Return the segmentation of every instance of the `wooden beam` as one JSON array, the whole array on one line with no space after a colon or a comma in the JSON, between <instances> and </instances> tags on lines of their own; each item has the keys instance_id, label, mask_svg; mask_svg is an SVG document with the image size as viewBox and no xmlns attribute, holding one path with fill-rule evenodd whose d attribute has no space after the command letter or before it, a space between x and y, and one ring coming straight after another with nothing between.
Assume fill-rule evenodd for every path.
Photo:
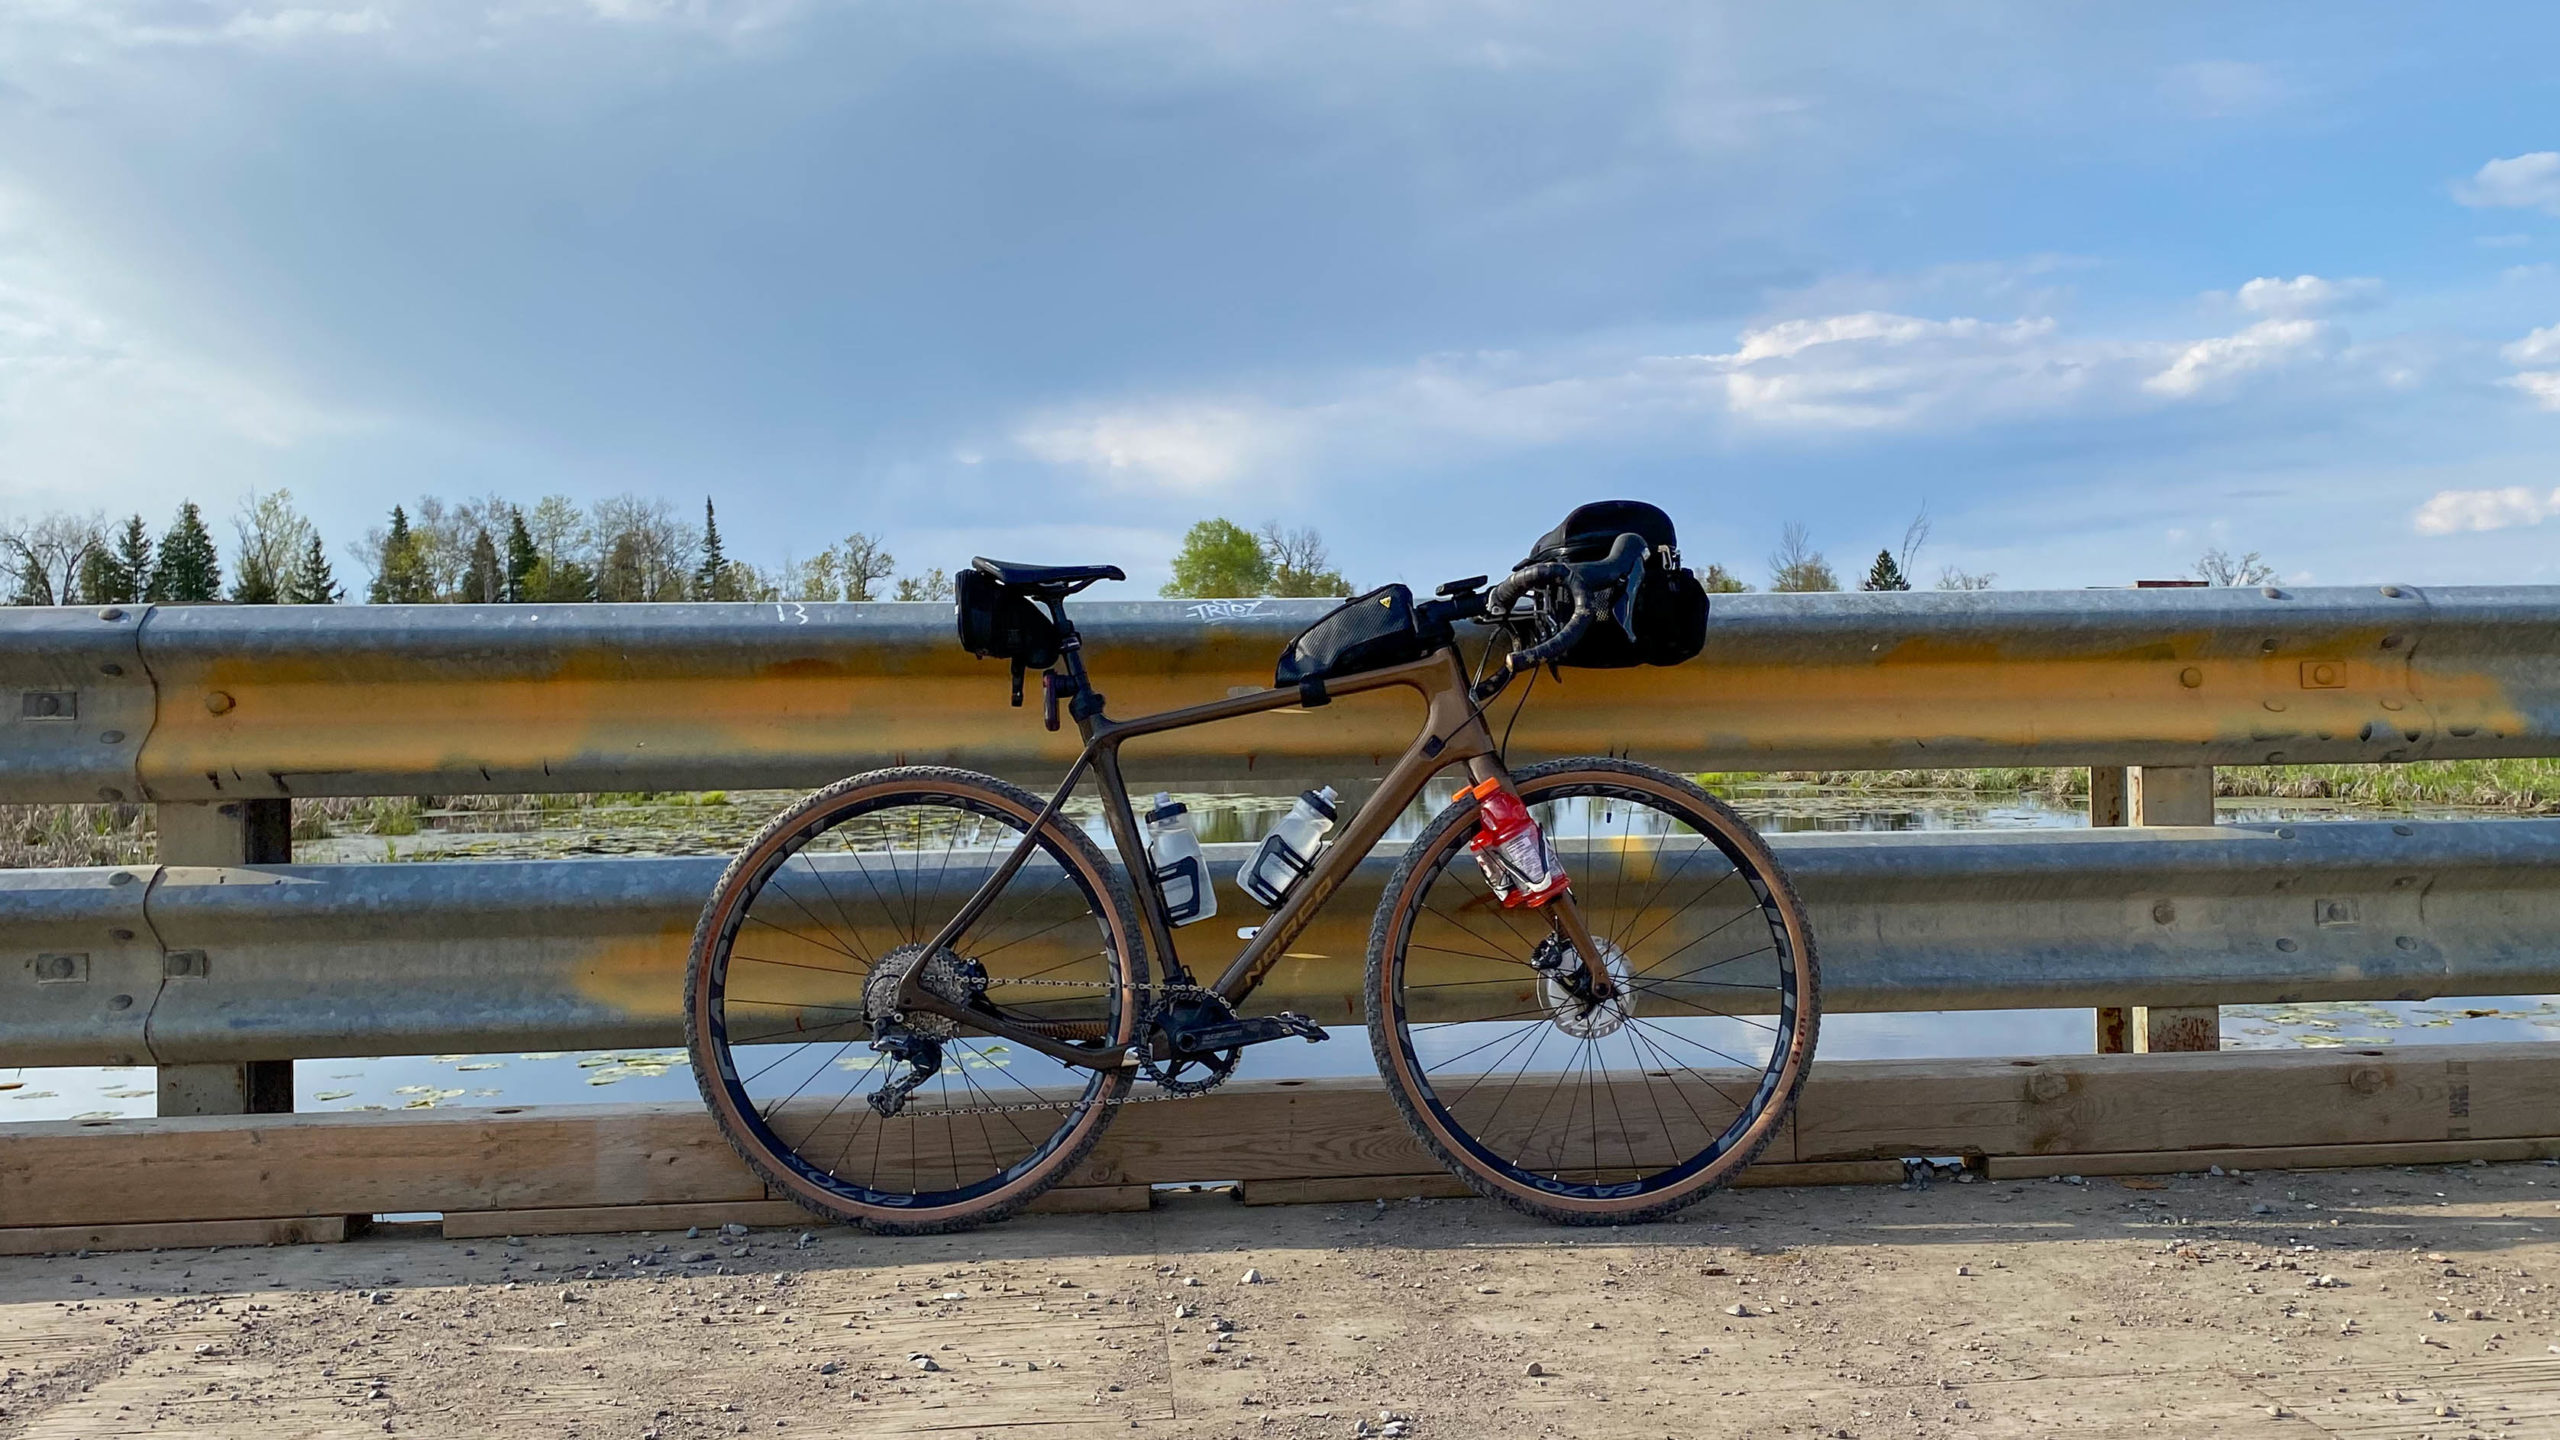
<instances>
[{"instance_id":1,"label":"wooden beam","mask_svg":"<svg viewBox=\"0 0 2560 1440\"><path fill-rule=\"evenodd\" d=\"M2491 1163L2560 1158L2560 1137L2529 1137L2504 1139L2276 1147L2058 1156L1988 1157L1985 1175L1992 1180L2043 1178L2064 1174L2099 1175L2154 1174L2195 1172L2218 1166L2227 1171L2332 1169L2374 1166L2460 1165L2477 1159Z\"/></svg>"},{"instance_id":2,"label":"wooden beam","mask_svg":"<svg viewBox=\"0 0 2560 1440\"><path fill-rule=\"evenodd\" d=\"M2289 1147L2539 1141L2560 1109L2560 1049L2529 1043L2367 1051L2249 1052L1818 1063L1793 1120L1753 1177L1797 1184L1887 1179L1902 1156L2085 1157L2136 1153L2186 1156L2168 1168L2202 1168L2207 1153ZM12 1226L107 1225L314 1215L615 1209L618 1226L636 1218L631 1206L738 1206L773 1201L697 1105L669 1104L26 1123L0 1128L0 1220ZM1150 1184L1220 1180L1259 1183L1430 1176L1440 1168L1413 1140L1375 1078L1237 1082L1199 1100L1131 1107L1065 1184L1096 1203L1129 1204Z\"/></svg>"},{"instance_id":3,"label":"wooden beam","mask_svg":"<svg viewBox=\"0 0 2560 1440\"><path fill-rule=\"evenodd\" d=\"M331 1216L75 1226L12 1227L0 1230L0 1255L35 1255L154 1249L340 1243L347 1237L347 1217Z\"/></svg>"}]
</instances>

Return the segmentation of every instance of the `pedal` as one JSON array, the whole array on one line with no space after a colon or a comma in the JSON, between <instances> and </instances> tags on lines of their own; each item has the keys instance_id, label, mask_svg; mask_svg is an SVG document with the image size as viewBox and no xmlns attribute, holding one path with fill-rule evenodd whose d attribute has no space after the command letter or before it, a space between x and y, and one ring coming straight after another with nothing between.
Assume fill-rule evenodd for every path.
<instances>
[{"instance_id":1,"label":"pedal","mask_svg":"<svg viewBox=\"0 0 2560 1440\"><path fill-rule=\"evenodd\" d=\"M1306 1016L1292 1013L1235 1019L1174 1032L1172 1039L1178 1050L1193 1053L1229 1050L1293 1037L1302 1038L1312 1043L1328 1038L1327 1031Z\"/></svg>"}]
</instances>

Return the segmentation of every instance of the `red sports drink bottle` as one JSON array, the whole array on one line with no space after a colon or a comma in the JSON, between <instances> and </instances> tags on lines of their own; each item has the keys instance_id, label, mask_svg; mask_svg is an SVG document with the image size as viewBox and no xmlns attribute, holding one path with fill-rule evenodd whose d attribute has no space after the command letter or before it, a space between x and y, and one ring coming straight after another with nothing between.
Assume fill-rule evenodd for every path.
<instances>
[{"instance_id":1,"label":"red sports drink bottle","mask_svg":"<svg viewBox=\"0 0 2560 1440\"><path fill-rule=\"evenodd\" d=\"M1468 845L1501 903L1507 908L1542 905L1567 888L1570 881L1553 849L1521 800L1496 778L1488 779L1465 791L1480 802L1480 830Z\"/></svg>"}]
</instances>

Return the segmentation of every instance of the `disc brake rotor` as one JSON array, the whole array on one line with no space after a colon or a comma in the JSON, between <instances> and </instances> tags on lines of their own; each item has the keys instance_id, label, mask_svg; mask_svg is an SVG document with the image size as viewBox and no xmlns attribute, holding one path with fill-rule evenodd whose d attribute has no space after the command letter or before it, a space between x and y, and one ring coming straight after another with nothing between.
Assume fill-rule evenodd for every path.
<instances>
[{"instance_id":1,"label":"disc brake rotor","mask_svg":"<svg viewBox=\"0 0 2560 1440\"><path fill-rule=\"evenodd\" d=\"M1560 1031L1577 1040L1597 1040L1617 1032L1635 1013L1638 993L1631 985L1631 970L1624 952L1613 941L1596 939L1601 951L1603 964L1615 994L1594 1007L1575 994L1563 972L1542 969L1540 975L1540 1001L1548 1008L1552 1022ZM1564 963L1573 964L1568 955Z\"/></svg>"}]
</instances>

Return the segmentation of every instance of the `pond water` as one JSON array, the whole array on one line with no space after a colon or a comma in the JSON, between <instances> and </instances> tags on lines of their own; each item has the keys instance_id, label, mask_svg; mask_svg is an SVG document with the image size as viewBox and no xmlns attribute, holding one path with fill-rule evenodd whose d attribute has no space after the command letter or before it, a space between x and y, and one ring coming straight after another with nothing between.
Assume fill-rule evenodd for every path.
<instances>
[{"instance_id":1,"label":"pond water","mask_svg":"<svg viewBox=\"0 0 2560 1440\"><path fill-rule=\"evenodd\" d=\"M411 835L380 836L354 830L296 844L296 859L305 862L728 852L795 796L754 791L708 805L691 798L565 809L426 811ZM681 1049L634 1051L422 1056L303 1061L296 1065L296 1110L325 1111L694 1099L697 1087ZM2267 1049L2489 1042L2550 1038L2560 1031L2560 997L2530 996L2224 1007L2224 1048ZM1843 792L1806 785L1754 784L1725 794L1756 826L1771 832L2071 828L2087 824L2079 801L2045 793ZM1824 1018L1820 1052L1824 1058L1918 1058L2090 1053L2094 1020L2087 1009L1836 1014ZM149 1067L0 1069L0 1122L152 1114L155 1084ZM1251 1051L1241 1074L1263 1078L1365 1074L1374 1068L1364 1032L1346 1027L1322 1045L1274 1044ZM1287 808L1290 797L1185 793L1205 840L1258 840ZM2311 822L2368 817L2347 806L2316 800L2225 800L2219 810L2225 822ZM1401 819L1393 835L1409 837L1448 796L1443 785ZM1087 805L1078 816L1107 847L1099 816ZM2460 818L2466 811L2425 811L2429 818Z\"/></svg>"}]
</instances>

